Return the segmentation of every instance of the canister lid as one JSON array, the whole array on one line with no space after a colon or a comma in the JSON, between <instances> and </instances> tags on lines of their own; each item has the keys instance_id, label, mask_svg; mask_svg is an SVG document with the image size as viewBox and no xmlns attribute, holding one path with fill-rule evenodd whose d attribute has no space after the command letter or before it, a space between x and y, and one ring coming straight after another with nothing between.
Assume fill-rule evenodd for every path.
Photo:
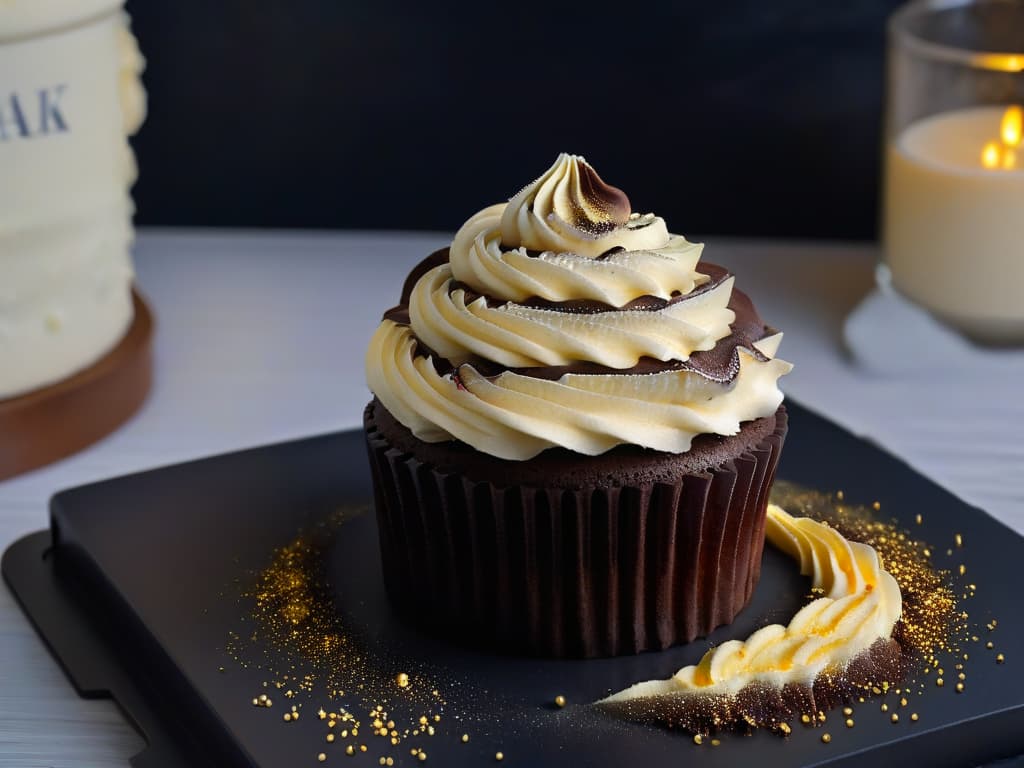
<instances>
[{"instance_id":1,"label":"canister lid","mask_svg":"<svg viewBox=\"0 0 1024 768\"><path fill-rule=\"evenodd\" d=\"M75 26L94 18L101 17L121 6L122 0L0 0L0 43L34 36Z\"/></svg>"}]
</instances>

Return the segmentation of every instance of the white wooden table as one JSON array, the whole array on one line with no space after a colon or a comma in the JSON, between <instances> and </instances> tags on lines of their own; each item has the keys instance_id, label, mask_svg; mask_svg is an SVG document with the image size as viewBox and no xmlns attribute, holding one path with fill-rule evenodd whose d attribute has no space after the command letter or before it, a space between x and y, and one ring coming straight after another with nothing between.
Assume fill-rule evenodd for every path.
<instances>
[{"instance_id":1,"label":"white wooden table","mask_svg":"<svg viewBox=\"0 0 1024 768\"><path fill-rule=\"evenodd\" d=\"M137 245L138 283L157 314L155 387L143 410L120 431L80 454L55 465L0 484L0 544L4 547L24 534L47 526L47 500L58 489L137 470L258 444L358 426L368 394L363 379L363 350L383 310L396 302L406 272L416 261L448 241L442 234L143 231ZM1019 531L1024 531L1024 446L1018 434L1024 423L1022 404L974 372L955 370L915 380L869 376L850 365L840 347L842 320L872 285L874 246L740 242L707 237L706 259L730 266L738 274L738 286L750 293L767 321L786 331L781 355L798 366L782 383L788 394L859 434L866 434L966 500L984 508ZM80 701L5 589L0 589L0 766L11 768L66 768L124 766L143 743L110 701Z\"/></svg>"}]
</instances>

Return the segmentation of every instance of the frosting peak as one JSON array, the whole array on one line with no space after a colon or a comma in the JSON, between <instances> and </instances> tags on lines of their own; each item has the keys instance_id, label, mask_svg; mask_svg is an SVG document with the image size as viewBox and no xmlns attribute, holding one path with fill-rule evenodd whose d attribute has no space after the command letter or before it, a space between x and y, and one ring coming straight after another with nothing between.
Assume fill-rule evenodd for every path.
<instances>
[{"instance_id":1,"label":"frosting peak","mask_svg":"<svg viewBox=\"0 0 1024 768\"><path fill-rule=\"evenodd\" d=\"M664 220L653 216L640 217L632 213L630 201L623 191L604 182L593 167L581 156L562 153L547 171L513 197L501 214L500 229L502 245L538 251L569 252L588 257L596 257L616 248L638 249L663 247L669 238Z\"/></svg>"},{"instance_id":2,"label":"frosting peak","mask_svg":"<svg viewBox=\"0 0 1024 768\"><path fill-rule=\"evenodd\" d=\"M597 237L627 223L631 212L630 201L623 191L604 182L593 167L581 156L562 153L546 172L512 198L502 218L502 233L514 237L517 230L516 220L518 211L524 207L554 227L575 229L581 236ZM527 232L527 241L520 240L519 245L541 251L546 247L541 244L528 242L533 232Z\"/></svg>"}]
</instances>

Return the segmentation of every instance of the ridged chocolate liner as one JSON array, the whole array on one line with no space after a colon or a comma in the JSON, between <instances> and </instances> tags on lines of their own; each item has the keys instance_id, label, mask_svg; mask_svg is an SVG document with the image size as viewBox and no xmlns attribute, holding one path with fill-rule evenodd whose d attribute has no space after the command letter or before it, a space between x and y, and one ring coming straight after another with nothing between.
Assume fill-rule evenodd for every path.
<instances>
[{"instance_id":1,"label":"ridged chocolate liner","mask_svg":"<svg viewBox=\"0 0 1024 768\"><path fill-rule=\"evenodd\" d=\"M631 654L689 641L731 621L749 600L760 575L767 501L788 425L784 407L777 411L774 430L743 452L706 471L682 475L675 481L620 485L614 476L580 489L501 484L469 477L456 470L442 471L416 457L416 450L398 450L374 422L375 401L366 410L364 422L373 480L385 585L393 606L416 623L469 642L514 652L557 657L592 657Z\"/></svg>"}]
</instances>

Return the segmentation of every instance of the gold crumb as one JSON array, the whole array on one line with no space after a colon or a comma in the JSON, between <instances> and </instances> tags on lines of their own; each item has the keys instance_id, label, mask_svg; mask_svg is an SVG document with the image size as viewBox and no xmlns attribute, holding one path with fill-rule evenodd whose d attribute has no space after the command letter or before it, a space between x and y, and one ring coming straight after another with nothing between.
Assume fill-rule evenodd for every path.
<instances>
[{"instance_id":1,"label":"gold crumb","mask_svg":"<svg viewBox=\"0 0 1024 768\"><path fill-rule=\"evenodd\" d=\"M826 732L822 734L821 739L822 743L823 743L827 744L831 742L831 738L832 738L830 734Z\"/></svg>"}]
</instances>

